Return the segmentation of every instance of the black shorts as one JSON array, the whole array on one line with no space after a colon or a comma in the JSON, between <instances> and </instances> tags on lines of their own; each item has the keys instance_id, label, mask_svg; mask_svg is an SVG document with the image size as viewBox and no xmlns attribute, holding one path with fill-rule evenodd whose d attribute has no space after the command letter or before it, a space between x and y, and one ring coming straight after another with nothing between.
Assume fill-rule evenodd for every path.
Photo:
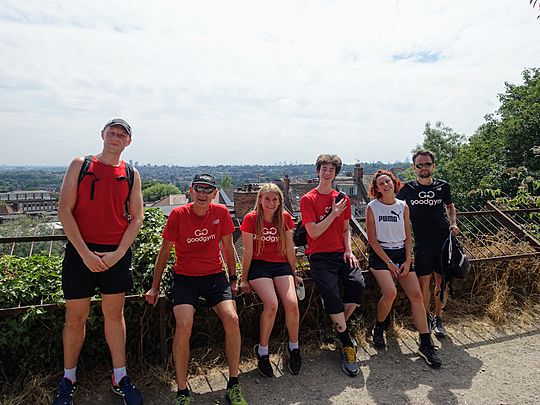
<instances>
[{"instance_id":1,"label":"black shorts","mask_svg":"<svg viewBox=\"0 0 540 405\"><path fill-rule=\"evenodd\" d=\"M177 305L188 304L197 309L199 304L199 297L204 297L209 307L213 307L223 301L232 300L232 293L229 282L226 277L224 272L201 276L190 276L174 274L173 283L171 292L172 296L173 307Z\"/></svg>"},{"instance_id":2,"label":"black shorts","mask_svg":"<svg viewBox=\"0 0 540 405\"><path fill-rule=\"evenodd\" d=\"M406 252L404 247L397 249L391 249L383 248L384 252L387 254L391 261L397 265L398 267L406 261ZM373 270L388 270L388 265L378 256L374 250L370 246L369 251L369 268ZM409 272L414 272L415 270L411 264Z\"/></svg>"},{"instance_id":3,"label":"black shorts","mask_svg":"<svg viewBox=\"0 0 540 405\"><path fill-rule=\"evenodd\" d=\"M448 237L448 235L443 236L439 235L429 240L416 240L414 249L415 259L415 270L418 277L431 275L433 272L442 273L441 264L442 247L445 241Z\"/></svg>"},{"instance_id":4,"label":"black shorts","mask_svg":"<svg viewBox=\"0 0 540 405\"><path fill-rule=\"evenodd\" d=\"M309 256L310 267L312 276L323 300L324 307L327 314L336 314L344 312L344 304L352 304L363 305L363 300L365 285L364 279L360 268L351 268L349 264L343 261L343 252L335 252L333 253L314 253ZM344 288L343 298L340 297L339 279L342 281Z\"/></svg>"},{"instance_id":5,"label":"black shorts","mask_svg":"<svg viewBox=\"0 0 540 405\"><path fill-rule=\"evenodd\" d=\"M131 290L133 286L133 279L131 265L132 255L131 248L115 265L103 272L93 272L89 270L72 244L68 242L65 248L65 252L62 264L62 289L66 300L86 298L93 297L96 293L98 287L101 294L110 294L125 293ZM117 245L104 245L87 243L88 248L92 251L103 252L110 252L116 250Z\"/></svg>"},{"instance_id":6,"label":"black shorts","mask_svg":"<svg viewBox=\"0 0 540 405\"><path fill-rule=\"evenodd\" d=\"M252 260L249 270L248 275L248 280L252 280L260 278L268 278L272 279L276 277L285 276L294 276L290 266L288 262L270 262L262 260Z\"/></svg>"}]
</instances>

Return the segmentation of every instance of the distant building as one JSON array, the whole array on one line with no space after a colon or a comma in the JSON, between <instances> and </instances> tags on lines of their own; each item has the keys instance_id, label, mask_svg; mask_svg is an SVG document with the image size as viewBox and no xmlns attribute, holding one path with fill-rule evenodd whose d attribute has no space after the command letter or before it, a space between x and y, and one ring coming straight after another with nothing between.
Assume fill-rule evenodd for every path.
<instances>
[{"instance_id":1,"label":"distant building","mask_svg":"<svg viewBox=\"0 0 540 405\"><path fill-rule=\"evenodd\" d=\"M360 164L355 164L353 175L337 176L334 182L334 186L338 191L342 191L348 195L351 201L352 214L356 217L361 217L365 216L365 209L370 200L367 192L373 174L364 174L364 171ZM284 190L285 206L296 216L300 216L300 200L303 195L314 188L318 186L318 178L305 181L297 182L291 181L286 175L283 180Z\"/></svg>"},{"instance_id":2,"label":"distant building","mask_svg":"<svg viewBox=\"0 0 540 405\"><path fill-rule=\"evenodd\" d=\"M351 201L352 214L356 217L361 217L365 216L365 209L370 200L367 192L373 174L365 174L360 164L355 164L353 175L338 176L334 182L334 186L337 190L345 192L349 197ZM318 186L318 178L306 180L298 181L291 180L286 174L283 179L271 181L278 185L282 191L284 196L284 207L296 217L300 217L300 200L303 195ZM234 210L236 218L240 220L254 207L258 191L263 183L252 183L241 187L234 191Z\"/></svg>"},{"instance_id":3,"label":"distant building","mask_svg":"<svg viewBox=\"0 0 540 405\"><path fill-rule=\"evenodd\" d=\"M24 213L33 214L53 212L57 210L57 206L58 204L57 199L51 192L42 190L38 190L34 191L17 191L0 193L0 201L3 201L10 208L13 213Z\"/></svg>"},{"instance_id":4,"label":"distant building","mask_svg":"<svg viewBox=\"0 0 540 405\"><path fill-rule=\"evenodd\" d=\"M172 210L176 207L187 204L189 200L187 194L171 194L154 203L150 207L158 208L167 216L169 216Z\"/></svg>"}]
</instances>

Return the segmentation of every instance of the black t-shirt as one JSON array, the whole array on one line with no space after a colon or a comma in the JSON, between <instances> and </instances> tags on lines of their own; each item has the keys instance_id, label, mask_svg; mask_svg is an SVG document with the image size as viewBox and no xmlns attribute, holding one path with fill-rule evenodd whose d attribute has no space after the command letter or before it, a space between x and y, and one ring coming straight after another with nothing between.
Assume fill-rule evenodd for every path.
<instances>
[{"instance_id":1,"label":"black t-shirt","mask_svg":"<svg viewBox=\"0 0 540 405\"><path fill-rule=\"evenodd\" d=\"M410 210L410 216L414 234L416 239L426 239L435 237L448 232L449 224L446 214L445 206L452 203L450 187L448 183L439 179L433 179L432 184L426 186L419 183L415 180L406 183L395 197L399 199L405 200Z\"/></svg>"}]
</instances>

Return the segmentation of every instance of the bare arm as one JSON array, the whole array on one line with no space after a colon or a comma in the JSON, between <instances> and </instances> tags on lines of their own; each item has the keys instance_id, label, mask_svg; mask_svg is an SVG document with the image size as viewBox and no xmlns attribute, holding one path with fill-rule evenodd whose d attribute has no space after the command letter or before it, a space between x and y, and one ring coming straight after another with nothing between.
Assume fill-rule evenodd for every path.
<instances>
[{"instance_id":1,"label":"bare arm","mask_svg":"<svg viewBox=\"0 0 540 405\"><path fill-rule=\"evenodd\" d=\"M371 247L376 254L386 263L388 268L395 278L399 276L400 270L390 259L381 246L377 238L376 230L375 221L371 207L368 207L366 211L366 224L368 237L368 241Z\"/></svg>"},{"instance_id":2,"label":"bare arm","mask_svg":"<svg viewBox=\"0 0 540 405\"><path fill-rule=\"evenodd\" d=\"M343 234L345 250L343 257L344 262L348 262L351 267L359 267L359 263L352 251L351 242L351 238L350 225L349 220L344 220L344 230Z\"/></svg>"},{"instance_id":3,"label":"bare arm","mask_svg":"<svg viewBox=\"0 0 540 405\"><path fill-rule=\"evenodd\" d=\"M251 263L253 255L254 243L254 234L247 232L242 232L242 236L244 248L244 253L242 261L242 271L240 287L243 293L247 293L251 292L251 287L248 281L249 270Z\"/></svg>"},{"instance_id":4,"label":"bare arm","mask_svg":"<svg viewBox=\"0 0 540 405\"><path fill-rule=\"evenodd\" d=\"M129 201L129 206L131 221L125 231L118 247L114 252L108 252L100 254L102 259L108 267L112 266L125 255L127 251L134 241L143 223L144 215L143 202L141 188L141 180L139 172L134 168L134 181Z\"/></svg>"},{"instance_id":5,"label":"bare arm","mask_svg":"<svg viewBox=\"0 0 540 405\"><path fill-rule=\"evenodd\" d=\"M401 277L406 276L409 272L412 261L412 236L411 231L410 216L409 207L405 204L404 211L404 223L406 239L405 240L405 245L406 261L400 266L401 270L400 275Z\"/></svg>"},{"instance_id":6,"label":"bare arm","mask_svg":"<svg viewBox=\"0 0 540 405\"><path fill-rule=\"evenodd\" d=\"M232 234L228 234L230 235L223 236L221 240L222 241L223 251L225 258L227 269L229 275L236 275L236 261L234 253L234 248L232 238ZM232 291L236 294L238 291L238 281L230 281Z\"/></svg>"},{"instance_id":7,"label":"bare arm","mask_svg":"<svg viewBox=\"0 0 540 405\"><path fill-rule=\"evenodd\" d=\"M332 210L330 214L326 218L321 221L317 223L311 222L304 224L305 228L309 235L312 239L316 239L326 231L330 226L335 219L339 217L346 207L347 201L345 198L338 203L332 202Z\"/></svg>"},{"instance_id":8,"label":"bare arm","mask_svg":"<svg viewBox=\"0 0 540 405\"><path fill-rule=\"evenodd\" d=\"M81 169L84 159L83 157L78 157L73 160L68 168L64 178L60 193L58 209L58 216L62 224L65 233L69 241L76 249L86 266L93 272L105 271L108 267L106 263L97 255L89 250L82 238L78 225L74 217L73 212L77 199L78 181L79 173Z\"/></svg>"},{"instance_id":9,"label":"bare arm","mask_svg":"<svg viewBox=\"0 0 540 405\"><path fill-rule=\"evenodd\" d=\"M148 303L152 305L156 305L159 298L159 294L162 277L164 271L169 258L171 249L174 242L163 239L161 247L157 258L155 263L153 280L151 288L145 293L145 298Z\"/></svg>"},{"instance_id":10,"label":"bare arm","mask_svg":"<svg viewBox=\"0 0 540 405\"><path fill-rule=\"evenodd\" d=\"M457 225L457 219L456 210L454 205L453 203L451 204L446 205L446 212L449 220L450 226L450 230L452 231L453 235L457 235L460 233L460 229Z\"/></svg>"}]
</instances>

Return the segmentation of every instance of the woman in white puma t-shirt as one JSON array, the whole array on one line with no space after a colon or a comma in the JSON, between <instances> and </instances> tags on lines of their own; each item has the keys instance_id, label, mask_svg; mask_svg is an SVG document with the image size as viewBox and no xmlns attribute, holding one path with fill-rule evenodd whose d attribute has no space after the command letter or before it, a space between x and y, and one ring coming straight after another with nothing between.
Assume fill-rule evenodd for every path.
<instances>
[{"instance_id":1,"label":"woman in white puma t-shirt","mask_svg":"<svg viewBox=\"0 0 540 405\"><path fill-rule=\"evenodd\" d=\"M413 319L420 336L420 345L418 353L431 366L440 368L441 362L434 349L427 323L422 295L418 279L412 266L412 240L408 206L404 201L396 199L396 194L402 183L389 171L379 170L372 179L370 189L370 196L376 198L368 204L366 215L367 231L370 246L369 259L369 266L382 292L382 296L378 302L376 322L373 332L373 343L376 348L385 348L384 332L388 323L387 319L397 294L396 281L401 285L411 303Z\"/></svg>"}]
</instances>

